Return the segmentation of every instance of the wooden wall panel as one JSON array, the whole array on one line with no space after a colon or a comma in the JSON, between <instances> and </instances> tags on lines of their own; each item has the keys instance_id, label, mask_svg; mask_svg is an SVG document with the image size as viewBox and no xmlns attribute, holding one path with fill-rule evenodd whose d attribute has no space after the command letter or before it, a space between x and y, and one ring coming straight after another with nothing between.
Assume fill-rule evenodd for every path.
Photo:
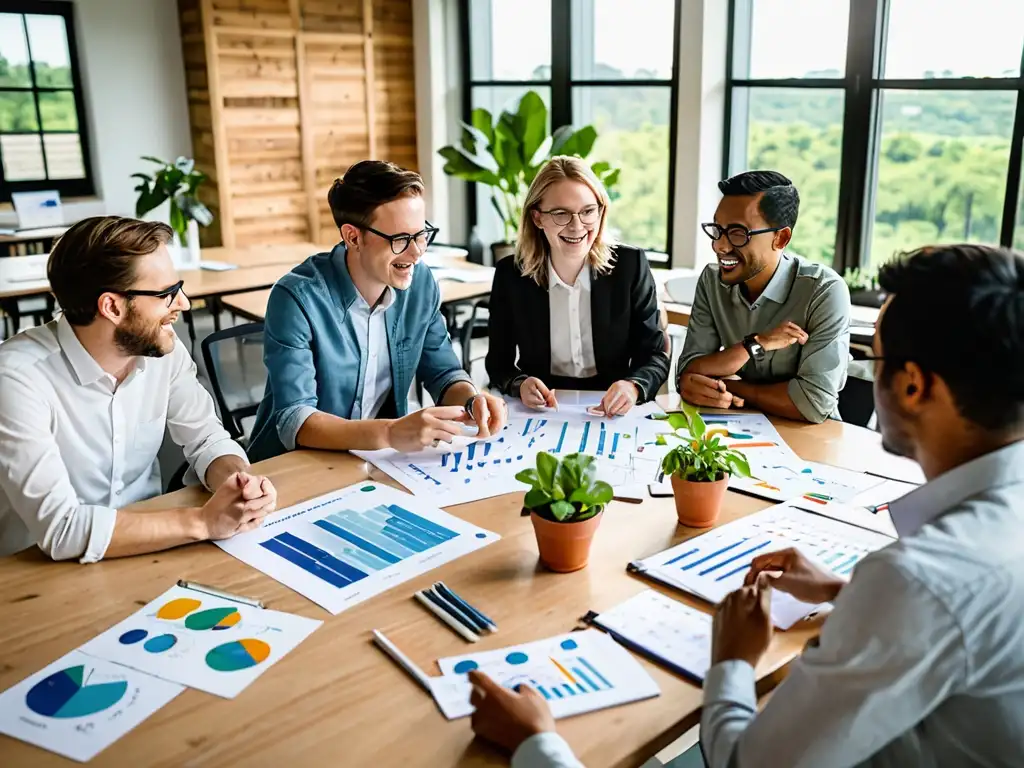
<instances>
[{"instance_id":1,"label":"wooden wall panel","mask_svg":"<svg viewBox=\"0 0 1024 768\"><path fill-rule=\"evenodd\" d=\"M204 244L238 245L337 240L337 232L325 198L330 187L353 163L373 156L416 169L416 141L411 0L178 0L194 150L198 166L211 177L202 197L215 213L216 226L204 229Z\"/></svg>"}]
</instances>

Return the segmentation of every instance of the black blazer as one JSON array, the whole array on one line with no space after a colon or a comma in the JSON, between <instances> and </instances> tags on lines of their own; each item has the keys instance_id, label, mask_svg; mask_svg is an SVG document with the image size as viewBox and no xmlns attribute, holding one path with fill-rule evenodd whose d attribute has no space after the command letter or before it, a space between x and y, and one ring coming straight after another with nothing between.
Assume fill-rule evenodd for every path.
<instances>
[{"instance_id":1,"label":"black blazer","mask_svg":"<svg viewBox=\"0 0 1024 768\"><path fill-rule=\"evenodd\" d=\"M513 257L504 258L496 267L489 305L489 349L486 358L486 369L492 386L509 395L519 397L517 378L524 376L538 376L549 388L603 390L616 381L626 379L637 383L641 391L639 402L653 399L668 376L669 360L665 348L665 336L660 328L655 284L646 256L641 249L620 245L613 249L615 259L610 273L598 274L591 269L591 320L597 376L586 379L552 375L550 368L551 357L549 296L546 281L543 287L521 273Z\"/></svg>"}]
</instances>

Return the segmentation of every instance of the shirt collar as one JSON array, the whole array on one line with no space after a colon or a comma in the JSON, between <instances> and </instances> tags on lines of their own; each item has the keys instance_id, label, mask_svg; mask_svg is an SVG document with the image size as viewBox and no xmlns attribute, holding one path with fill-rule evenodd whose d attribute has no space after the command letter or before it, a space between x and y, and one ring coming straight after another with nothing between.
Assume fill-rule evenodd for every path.
<instances>
[{"instance_id":1,"label":"shirt collar","mask_svg":"<svg viewBox=\"0 0 1024 768\"><path fill-rule=\"evenodd\" d=\"M396 291L389 286L385 286L384 292L378 303L372 307L369 304L361 294L357 292L355 303L368 314L376 312L383 312L390 308L396 299Z\"/></svg>"},{"instance_id":2,"label":"shirt collar","mask_svg":"<svg viewBox=\"0 0 1024 768\"><path fill-rule=\"evenodd\" d=\"M889 510L894 526L901 537L917 533L922 527L968 499L986 490L1020 483L1024 484L1024 439L984 455L950 470L903 497L890 503Z\"/></svg>"},{"instance_id":3,"label":"shirt collar","mask_svg":"<svg viewBox=\"0 0 1024 768\"><path fill-rule=\"evenodd\" d=\"M548 265L548 277L549 289L558 286L570 291L581 290L579 289L589 288L591 280L589 264L585 265L580 272L574 285L571 286L565 283L558 275L549 258Z\"/></svg>"},{"instance_id":4,"label":"shirt collar","mask_svg":"<svg viewBox=\"0 0 1024 768\"><path fill-rule=\"evenodd\" d=\"M57 336L59 345L67 358L80 385L90 385L103 378L107 374L80 342L66 318L62 313L57 323Z\"/></svg>"},{"instance_id":5,"label":"shirt collar","mask_svg":"<svg viewBox=\"0 0 1024 768\"><path fill-rule=\"evenodd\" d=\"M782 253L776 270L760 297L781 304L788 300L791 288L791 276L796 267L796 260L785 253Z\"/></svg>"}]
</instances>

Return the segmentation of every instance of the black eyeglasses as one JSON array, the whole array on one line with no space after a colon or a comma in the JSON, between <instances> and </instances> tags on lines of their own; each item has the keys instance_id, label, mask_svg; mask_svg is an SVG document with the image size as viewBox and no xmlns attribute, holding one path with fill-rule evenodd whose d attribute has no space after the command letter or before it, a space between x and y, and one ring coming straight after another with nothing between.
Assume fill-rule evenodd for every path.
<instances>
[{"instance_id":1,"label":"black eyeglasses","mask_svg":"<svg viewBox=\"0 0 1024 768\"><path fill-rule=\"evenodd\" d=\"M104 292L114 293L128 298L135 297L143 297L166 298L166 305L168 308L172 306L178 295L182 290L184 284L184 280L180 280L179 282L165 289L157 291L149 290L137 290L133 289L121 291L110 289Z\"/></svg>"},{"instance_id":2,"label":"black eyeglasses","mask_svg":"<svg viewBox=\"0 0 1024 768\"><path fill-rule=\"evenodd\" d=\"M366 230L390 242L392 254L399 255L405 252L414 241L421 253L432 243L440 229L433 226L428 221L424 230L414 234L406 234L388 235L370 227L365 227Z\"/></svg>"},{"instance_id":3,"label":"black eyeglasses","mask_svg":"<svg viewBox=\"0 0 1024 768\"><path fill-rule=\"evenodd\" d=\"M746 245L754 235L779 231L785 227L779 227L750 230L741 225L730 225L724 228L715 223L704 223L700 225L705 234L715 242L725 235L729 243L735 247L741 247Z\"/></svg>"},{"instance_id":4,"label":"black eyeglasses","mask_svg":"<svg viewBox=\"0 0 1024 768\"><path fill-rule=\"evenodd\" d=\"M548 211L538 209L538 212L544 215L548 215L557 226L565 226L569 224L574 216L578 217L581 224L588 225L596 223L600 216L603 206L599 204L585 207L582 211L576 212L572 212L561 209L547 210Z\"/></svg>"}]
</instances>

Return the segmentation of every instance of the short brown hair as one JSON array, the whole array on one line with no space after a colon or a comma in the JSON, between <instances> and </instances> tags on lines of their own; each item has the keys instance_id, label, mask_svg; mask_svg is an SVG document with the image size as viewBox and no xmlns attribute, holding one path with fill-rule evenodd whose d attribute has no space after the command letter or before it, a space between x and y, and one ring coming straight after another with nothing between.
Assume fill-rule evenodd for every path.
<instances>
[{"instance_id":1,"label":"short brown hair","mask_svg":"<svg viewBox=\"0 0 1024 768\"><path fill-rule=\"evenodd\" d=\"M47 272L51 289L69 324L81 326L90 324L96 318L98 298L106 291L122 291L130 289L135 279L135 266L138 258L153 253L160 245L170 243L172 231L167 224L113 216L86 218L73 226L57 241L48 259Z\"/></svg>"},{"instance_id":2,"label":"short brown hair","mask_svg":"<svg viewBox=\"0 0 1024 768\"><path fill-rule=\"evenodd\" d=\"M422 195L424 191L423 181L418 173L402 168L391 162L375 160L364 160L350 167L343 177L336 179L328 193L328 202L335 222L339 229L346 223L362 228L368 227L377 208L382 205L406 195Z\"/></svg>"}]
</instances>

